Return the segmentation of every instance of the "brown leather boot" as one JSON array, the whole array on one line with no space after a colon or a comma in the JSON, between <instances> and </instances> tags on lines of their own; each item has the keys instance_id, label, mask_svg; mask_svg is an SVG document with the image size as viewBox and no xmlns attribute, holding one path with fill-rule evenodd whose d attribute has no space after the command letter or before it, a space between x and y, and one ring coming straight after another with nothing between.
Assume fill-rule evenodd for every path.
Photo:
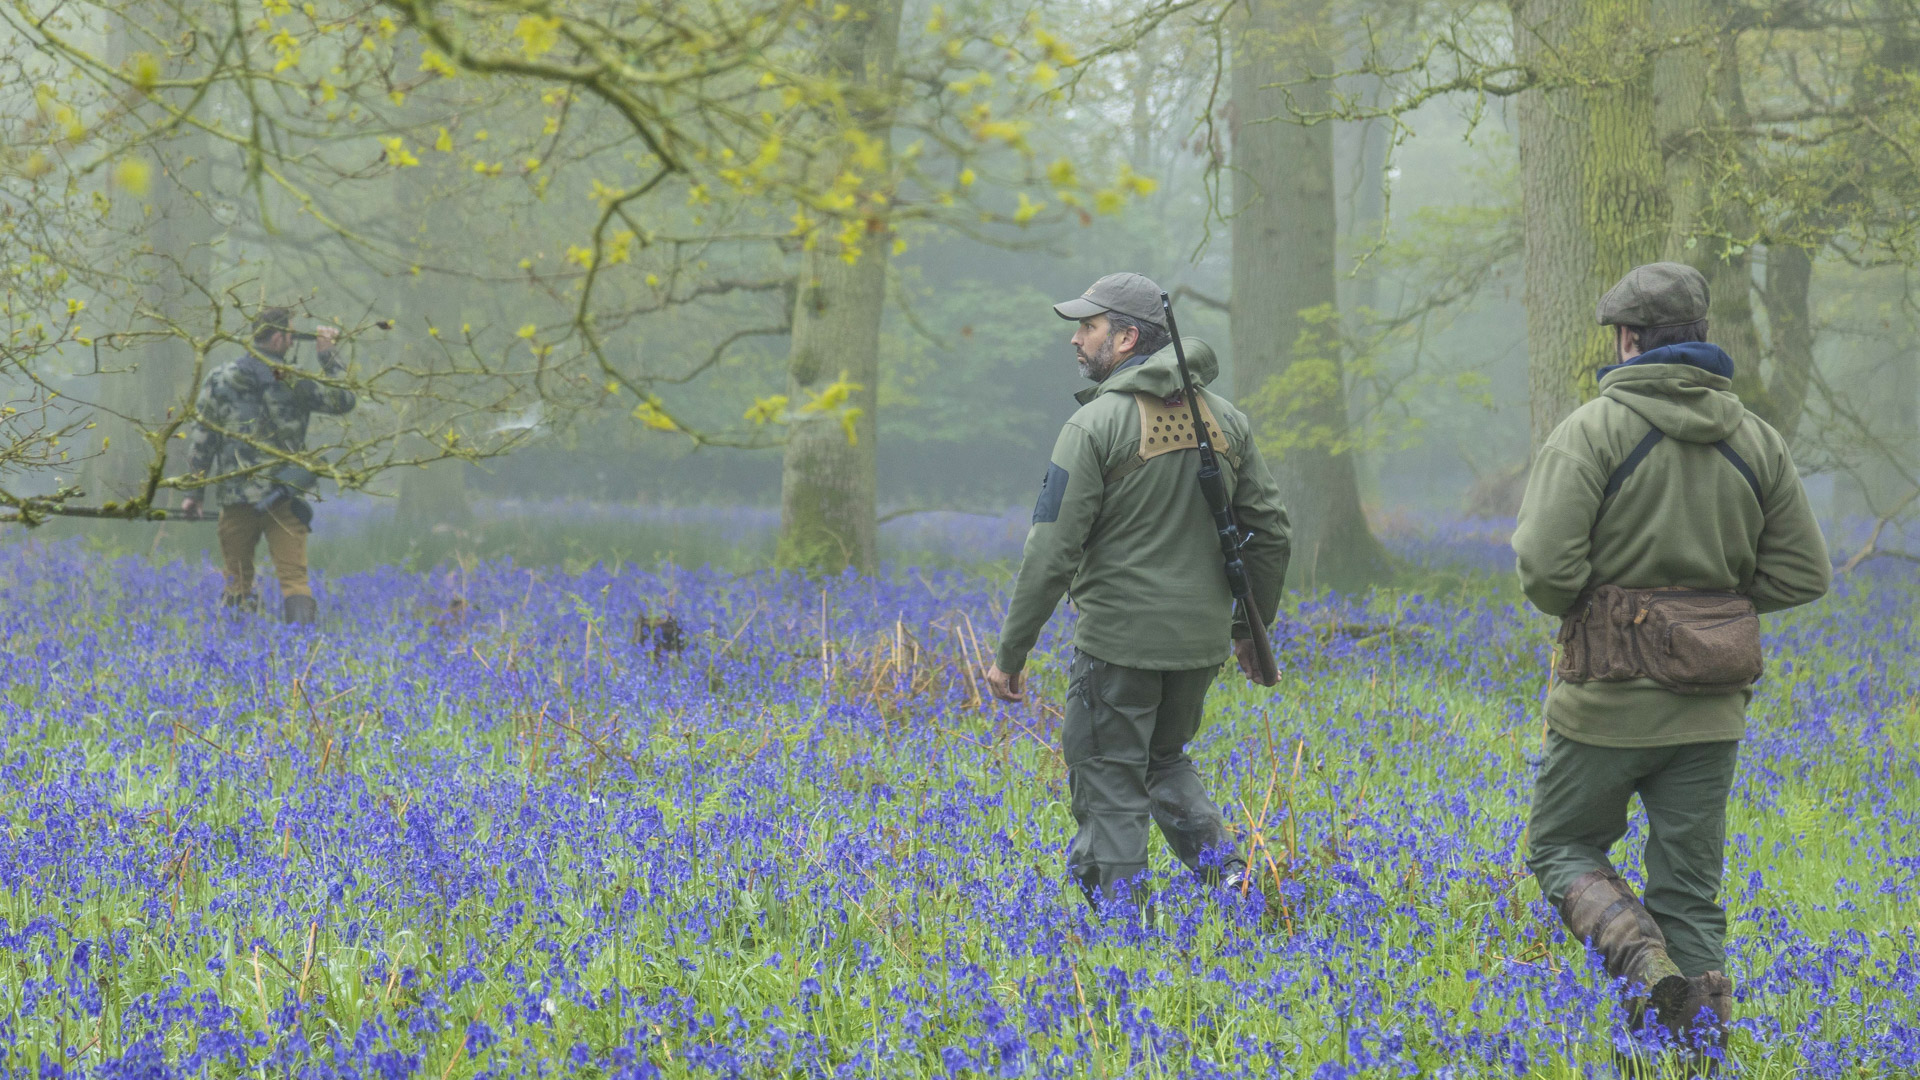
<instances>
[{"instance_id":1,"label":"brown leather boot","mask_svg":"<svg viewBox=\"0 0 1920 1080\"><path fill-rule=\"evenodd\" d=\"M1733 1011L1733 982L1720 971L1712 971L1688 979L1687 998L1678 1015L1666 1021L1669 1031L1676 1043L1687 1051L1693 1075L1712 1076L1727 1047L1729 1027Z\"/></svg>"},{"instance_id":2,"label":"brown leather boot","mask_svg":"<svg viewBox=\"0 0 1920 1080\"><path fill-rule=\"evenodd\" d=\"M1628 885L1611 871L1596 869L1573 882L1560 906L1560 914L1572 937L1589 944L1602 955L1608 976L1627 980L1630 987L1629 1009L1637 1028L1645 1007L1651 1005L1659 1022L1670 1026L1686 1009L1690 985L1669 956L1661 930Z\"/></svg>"}]
</instances>

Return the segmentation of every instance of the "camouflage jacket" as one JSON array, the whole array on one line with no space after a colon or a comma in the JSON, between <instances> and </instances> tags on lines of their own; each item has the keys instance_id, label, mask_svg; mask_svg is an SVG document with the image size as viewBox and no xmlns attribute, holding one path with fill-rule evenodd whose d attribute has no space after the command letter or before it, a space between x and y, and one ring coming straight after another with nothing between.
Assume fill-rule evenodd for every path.
<instances>
[{"instance_id":1,"label":"camouflage jacket","mask_svg":"<svg viewBox=\"0 0 1920 1080\"><path fill-rule=\"evenodd\" d=\"M264 446L288 454L304 454L310 416L315 412L333 415L345 414L354 408L357 399L351 391L286 372L280 372L250 352L216 367L205 380L195 405L199 421L190 445L189 473L208 478L219 477L276 461ZM311 472L293 463L280 462L209 485L199 494L209 509L238 504L266 506L283 494L300 495L312 492L316 479Z\"/></svg>"}]
</instances>

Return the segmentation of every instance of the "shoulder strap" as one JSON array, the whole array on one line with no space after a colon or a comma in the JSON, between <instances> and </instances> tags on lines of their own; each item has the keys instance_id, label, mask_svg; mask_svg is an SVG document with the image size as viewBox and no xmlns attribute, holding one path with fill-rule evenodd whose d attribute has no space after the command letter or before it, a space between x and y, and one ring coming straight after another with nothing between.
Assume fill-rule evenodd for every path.
<instances>
[{"instance_id":1,"label":"shoulder strap","mask_svg":"<svg viewBox=\"0 0 1920 1080\"><path fill-rule=\"evenodd\" d=\"M1625 480L1635 471L1655 445L1662 441L1664 434L1658 427L1652 427L1610 476L1603 492L1602 504L1618 493ZM1756 499L1764 507L1764 499L1761 486L1757 476L1748 464L1724 439L1710 445L1740 473Z\"/></svg>"},{"instance_id":2,"label":"shoulder strap","mask_svg":"<svg viewBox=\"0 0 1920 1080\"><path fill-rule=\"evenodd\" d=\"M1617 493L1627 478L1636 470L1653 448L1666 436L1658 427L1650 427L1649 431L1630 452L1611 474L1604 488L1602 499L1603 503Z\"/></svg>"},{"instance_id":3,"label":"shoulder strap","mask_svg":"<svg viewBox=\"0 0 1920 1080\"><path fill-rule=\"evenodd\" d=\"M1760 483L1757 476L1748 464L1724 439L1711 444L1741 475L1764 510L1764 500Z\"/></svg>"}]
</instances>

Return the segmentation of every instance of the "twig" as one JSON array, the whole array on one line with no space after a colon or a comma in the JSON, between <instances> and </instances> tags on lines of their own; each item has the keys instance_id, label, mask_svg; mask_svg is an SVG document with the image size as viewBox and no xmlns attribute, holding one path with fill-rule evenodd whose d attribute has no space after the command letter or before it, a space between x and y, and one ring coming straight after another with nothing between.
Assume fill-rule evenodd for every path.
<instances>
[{"instance_id":1,"label":"twig","mask_svg":"<svg viewBox=\"0 0 1920 1080\"><path fill-rule=\"evenodd\" d=\"M1839 569L1842 574L1849 574L1865 561L1878 555L1886 555L1911 559L1915 556L1893 551L1882 552L1878 547L1879 541L1886 526L1891 523L1920 497L1920 486L1910 492L1891 510L1877 520L1867 542Z\"/></svg>"}]
</instances>

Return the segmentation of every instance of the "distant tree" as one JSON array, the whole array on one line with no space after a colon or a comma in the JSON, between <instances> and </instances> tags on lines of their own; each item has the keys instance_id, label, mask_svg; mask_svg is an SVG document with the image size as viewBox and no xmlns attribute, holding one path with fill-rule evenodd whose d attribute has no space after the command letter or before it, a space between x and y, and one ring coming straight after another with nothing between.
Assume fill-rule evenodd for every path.
<instances>
[{"instance_id":1,"label":"distant tree","mask_svg":"<svg viewBox=\"0 0 1920 1080\"><path fill-rule=\"evenodd\" d=\"M1331 19L1327 4L1318 0L1252 0L1238 7L1232 27L1232 324L1237 398L1258 423L1295 522L1293 540L1295 577L1311 589L1353 590L1386 580L1391 570L1385 550L1373 534L1360 503L1337 286L1336 211L1332 125L1292 123L1279 85L1294 84L1299 107L1324 110L1329 93Z\"/></svg>"}]
</instances>

